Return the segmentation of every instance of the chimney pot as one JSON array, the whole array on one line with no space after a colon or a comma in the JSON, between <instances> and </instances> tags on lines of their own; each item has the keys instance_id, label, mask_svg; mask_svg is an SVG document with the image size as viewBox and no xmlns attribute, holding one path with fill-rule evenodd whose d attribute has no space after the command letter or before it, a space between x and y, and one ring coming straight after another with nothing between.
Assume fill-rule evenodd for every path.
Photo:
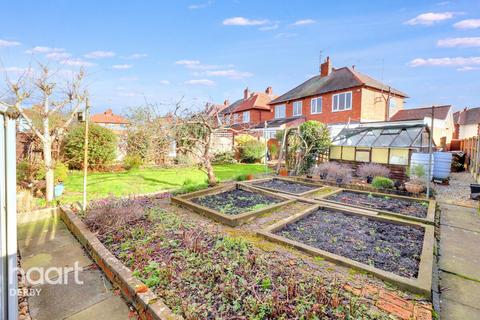
<instances>
[{"instance_id":1,"label":"chimney pot","mask_svg":"<svg viewBox=\"0 0 480 320\"><path fill-rule=\"evenodd\" d=\"M271 95L273 92L273 90L271 86L270 86L266 88L265 93L269 95Z\"/></svg>"},{"instance_id":2,"label":"chimney pot","mask_svg":"<svg viewBox=\"0 0 480 320\"><path fill-rule=\"evenodd\" d=\"M247 99L249 96L249 89L248 88L249 87L245 88L244 93L244 99Z\"/></svg>"},{"instance_id":3,"label":"chimney pot","mask_svg":"<svg viewBox=\"0 0 480 320\"><path fill-rule=\"evenodd\" d=\"M229 105L229 100L227 99L224 100L224 105L227 106Z\"/></svg>"},{"instance_id":4,"label":"chimney pot","mask_svg":"<svg viewBox=\"0 0 480 320\"><path fill-rule=\"evenodd\" d=\"M328 55L324 63L321 64L320 71L320 75L321 77L325 77L329 75L331 71L330 59Z\"/></svg>"}]
</instances>

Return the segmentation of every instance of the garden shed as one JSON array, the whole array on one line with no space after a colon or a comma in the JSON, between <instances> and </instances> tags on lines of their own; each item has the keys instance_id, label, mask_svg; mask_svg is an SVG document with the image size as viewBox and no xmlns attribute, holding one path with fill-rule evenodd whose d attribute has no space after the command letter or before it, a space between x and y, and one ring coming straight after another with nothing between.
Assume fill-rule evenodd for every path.
<instances>
[{"instance_id":1,"label":"garden shed","mask_svg":"<svg viewBox=\"0 0 480 320\"><path fill-rule=\"evenodd\" d=\"M427 125L422 122L414 121L406 122L380 123L360 125L354 128L345 128L340 131L338 135L333 138L329 156L330 160L346 163L350 164L354 169L360 164L372 162L382 164L390 168L392 178L404 180L406 167L410 165L411 154L414 152L428 152L430 136L430 131Z\"/></svg>"}]
</instances>

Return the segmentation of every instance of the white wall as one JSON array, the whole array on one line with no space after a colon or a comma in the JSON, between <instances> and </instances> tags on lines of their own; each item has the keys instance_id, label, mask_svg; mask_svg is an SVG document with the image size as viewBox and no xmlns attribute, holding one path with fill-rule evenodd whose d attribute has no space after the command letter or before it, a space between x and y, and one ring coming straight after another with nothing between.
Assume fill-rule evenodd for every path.
<instances>
[{"instance_id":1,"label":"white wall","mask_svg":"<svg viewBox=\"0 0 480 320\"><path fill-rule=\"evenodd\" d=\"M478 124L470 124L468 125L460 125L459 132L459 139L463 139L475 136L479 135L478 134Z\"/></svg>"}]
</instances>

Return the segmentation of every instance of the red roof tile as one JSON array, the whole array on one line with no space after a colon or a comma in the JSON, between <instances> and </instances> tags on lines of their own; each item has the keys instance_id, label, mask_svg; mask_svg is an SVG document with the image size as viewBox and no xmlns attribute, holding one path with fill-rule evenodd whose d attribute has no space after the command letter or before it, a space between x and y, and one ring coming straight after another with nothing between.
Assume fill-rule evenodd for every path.
<instances>
[{"instance_id":1,"label":"red roof tile","mask_svg":"<svg viewBox=\"0 0 480 320\"><path fill-rule=\"evenodd\" d=\"M475 124L480 124L480 107L476 107L478 108L473 108L461 111L460 112L458 118L458 123L462 125Z\"/></svg>"},{"instance_id":2,"label":"red roof tile","mask_svg":"<svg viewBox=\"0 0 480 320\"><path fill-rule=\"evenodd\" d=\"M269 111L270 110L270 106L268 104L271 100L275 98L275 96L260 92L255 92L249 97L243 100L237 107L233 112L238 112L245 111L253 109L257 109Z\"/></svg>"},{"instance_id":3,"label":"red roof tile","mask_svg":"<svg viewBox=\"0 0 480 320\"><path fill-rule=\"evenodd\" d=\"M395 121L416 120L422 120L427 117L430 117L432 109L431 107L423 107L425 108L404 109L400 110L391 117L389 121ZM434 106L434 115L435 119L440 119L445 120L451 107L449 104L444 106Z\"/></svg>"},{"instance_id":4,"label":"red roof tile","mask_svg":"<svg viewBox=\"0 0 480 320\"><path fill-rule=\"evenodd\" d=\"M105 112L97 114L92 115L90 119L93 123L104 123L123 124L129 124L128 120L118 115L113 114L112 110L108 108Z\"/></svg>"}]
</instances>

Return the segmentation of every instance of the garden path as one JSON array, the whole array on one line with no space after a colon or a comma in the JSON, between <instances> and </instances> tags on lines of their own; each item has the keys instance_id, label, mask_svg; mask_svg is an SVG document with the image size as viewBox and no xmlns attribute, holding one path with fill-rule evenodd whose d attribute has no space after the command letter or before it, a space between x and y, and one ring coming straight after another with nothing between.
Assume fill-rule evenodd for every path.
<instances>
[{"instance_id":1,"label":"garden path","mask_svg":"<svg viewBox=\"0 0 480 320\"><path fill-rule=\"evenodd\" d=\"M480 213L477 208L473 208L448 204L440 201L441 216L440 221L440 237L439 278L441 318L450 320L461 319L480 319L480 309Z\"/></svg>"},{"instance_id":2,"label":"garden path","mask_svg":"<svg viewBox=\"0 0 480 320\"><path fill-rule=\"evenodd\" d=\"M74 267L76 263L84 270L79 272L78 277L84 284L75 284L75 272L66 270L60 276L55 272L45 275L52 280L51 284L27 284L28 288L35 289L41 289L40 294L28 297L28 305L31 319L47 320L65 319L72 320L95 319L130 319L131 314L129 308L120 295L116 294L110 283L85 252L80 244L71 234L54 210L42 210L37 213L32 213L19 215L18 228L18 243L22 267L25 272L33 268L66 267ZM66 284L53 284L53 283L61 277L68 280ZM32 272L32 280L38 280L38 272ZM24 315L18 319L28 319L28 315Z\"/></svg>"}]
</instances>

